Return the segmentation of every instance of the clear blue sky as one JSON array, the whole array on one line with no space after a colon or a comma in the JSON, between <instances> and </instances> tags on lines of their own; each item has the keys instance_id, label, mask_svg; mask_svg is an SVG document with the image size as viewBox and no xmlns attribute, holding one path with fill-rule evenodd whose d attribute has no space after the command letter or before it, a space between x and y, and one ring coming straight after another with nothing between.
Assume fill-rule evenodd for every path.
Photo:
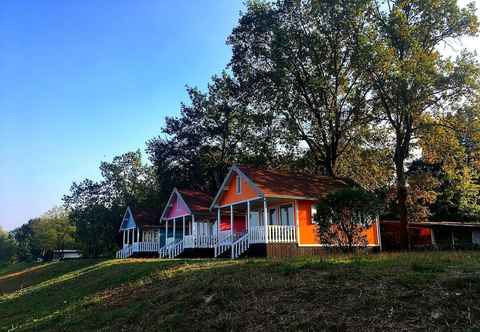
<instances>
[{"instance_id":1,"label":"clear blue sky","mask_svg":"<svg viewBox=\"0 0 480 332\"><path fill-rule=\"evenodd\" d=\"M109 160L115 155L145 147L146 140L159 134L165 116L178 114L180 101L186 101L185 84L205 88L210 76L223 70L230 57L230 49L225 44L225 40L238 20L239 12L243 7L243 0L177 0L173 1L137 0L74 1L48 0L2 0L0 8L0 153L0 226L8 231L60 203L72 182L88 177L99 178L98 166L101 160Z\"/></svg>"}]
</instances>

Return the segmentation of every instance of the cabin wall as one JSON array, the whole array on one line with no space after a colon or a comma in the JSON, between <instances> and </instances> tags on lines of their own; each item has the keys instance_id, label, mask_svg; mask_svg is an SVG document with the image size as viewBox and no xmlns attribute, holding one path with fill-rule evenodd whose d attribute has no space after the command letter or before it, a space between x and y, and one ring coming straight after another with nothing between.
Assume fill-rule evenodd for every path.
<instances>
[{"instance_id":1,"label":"cabin wall","mask_svg":"<svg viewBox=\"0 0 480 332\"><path fill-rule=\"evenodd\" d=\"M122 229L129 229L136 228L136 223L134 221L133 216L129 213L128 219L127 222L122 225Z\"/></svg>"},{"instance_id":2,"label":"cabin wall","mask_svg":"<svg viewBox=\"0 0 480 332\"><path fill-rule=\"evenodd\" d=\"M182 200L178 198L178 195L175 195L170 202L171 206L168 210L164 219L168 219L177 217L189 214L189 210L187 206L184 204Z\"/></svg>"},{"instance_id":3,"label":"cabin wall","mask_svg":"<svg viewBox=\"0 0 480 332\"><path fill-rule=\"evenodd\" d=\"M387 250L393 250L400 249L400 224L393 222L381 222L380 224L382 244L382 247ZM427 247L432 245L432 240L431 229L427 227L417 227L413 228L409 228L408 232L410 244L412 248Z\"/></svg>"},{"instance_id":4,"label":"cabin wall","mask_svg":"<svg viewBox=\"0 0 480 332\"><path fill-rule=\"evenodd\" d=\"M312 218L311 209L314 202L305 200L297 201L299 229L299 245L311 245L320 244L320 239L318 234L317 225L312 222Z\"/></svg>"},{"instance_id":5,"label":"cabin wall","mask_svg":"<svg viewBox=\"0 0 480 332\"><path fill-rule=\"evenodd\" d=\"M237 216L234 215L234 220L233 224L234 232L236 233L240 233L246 230L246 220L245 216L241 215ZM221 216L220 231L225 231L230 230L231 223L229 214L224 216Z\"/></svg>"},{"instance_id":6,"label":"cabin wall","mask_svg":"<svg viewBox=\"0 0 480 332\"><path fill-rule=\"evenodd\" d=\"M245 201L251 199L257 198L258 197L257 193L253 187L251 186L249 182L241 177L241 192L239 193L236 192L236 179L239 175L233 172L227 184L228 190L224 191L219 198L218 203L221 206L228 205L236 202Z\"/></svg>"},{"instance_id":7,"label":"cabin wall","mask_svg":"<svg viewBox=\"0 0 480 332\"><path fill-rule=\"evenodd\" d=\"M298 210L299 232L299 245L321 245L320 237L318 231L318 226L312 222L312 207L316 202L308 200L298 200L297 203ZM367 237L368 245L379 245L378 240L378 234L376 222L369 227L370 228L365 229L363 233Z\"/></svg>"}]
</instances>

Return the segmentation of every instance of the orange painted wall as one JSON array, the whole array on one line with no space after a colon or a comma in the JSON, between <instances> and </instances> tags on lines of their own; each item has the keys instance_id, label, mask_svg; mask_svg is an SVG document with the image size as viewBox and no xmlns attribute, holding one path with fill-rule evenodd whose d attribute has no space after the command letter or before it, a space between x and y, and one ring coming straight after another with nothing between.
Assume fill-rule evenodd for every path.
<instances>
[{"instance_id":1,"label":"orange painted wall","mask_svg":"<svg viewBox=\"0 0 480 332\"><path fill-rule=\"evenodd\" d=\"M234 172L231 177L227 185L229 187L228 191L224 191L221 195L218 201L220 206L227 205L237 202L255 198L258 197L256 192L249 184L246 180L242 179L241 182L241 193L237 194L236 191L236 178L238 175Z\"/></svg>"},{"instance_id":2,"label":"orange painted wall","mask_svg":"<svg viewBox=\"0 0 480 332\"><path fill-rule=\"evenodd\" d=\"M311 218L311 208L314 202L310 201L297 201L298 203L299 230L300 236L300 245L311 245L320 244L320 240L318 234L316 225L312 223ZM376 224L372 224L368 229L364 230L368 240L368 244L373 245L378 244L377 231Z\"/></svg>"},{"instance_id":3,"label":"orange painted wall","mask_svg":"<svg viewBox=\"0 0 480 332\"><path fill-rule=\"evenodd\" d=\"M308 245L309 244L320 244L320 240L317 231L317 226L311 222L311 209L313 202L311 201L297 201L299 226L300 244Z\"/></svg>"}]
</instances>

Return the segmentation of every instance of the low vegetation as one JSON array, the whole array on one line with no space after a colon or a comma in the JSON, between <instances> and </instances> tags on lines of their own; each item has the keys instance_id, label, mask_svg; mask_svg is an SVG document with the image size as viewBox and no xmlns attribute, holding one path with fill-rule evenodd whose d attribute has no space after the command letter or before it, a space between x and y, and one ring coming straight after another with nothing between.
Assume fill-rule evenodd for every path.
<instances>
[{"instance_id":1,"label":"low vegetation","mask_svg":"<svg viewBox=\"0 0 480 332\"><path fill-rule=\"evenodd\" d=\"M410 330L437 329L474 330L480 328L480 252L436 252L425 253L386 254L365 256L340 256L324 258L301 258L279 261L263 259L229 260L85 260L15 266L0 270L0 331L16 331L39 330L55 331L126 330L132 331L149 330L311 330L327 329L338 330Z\"/></svg>"}]
</instances>

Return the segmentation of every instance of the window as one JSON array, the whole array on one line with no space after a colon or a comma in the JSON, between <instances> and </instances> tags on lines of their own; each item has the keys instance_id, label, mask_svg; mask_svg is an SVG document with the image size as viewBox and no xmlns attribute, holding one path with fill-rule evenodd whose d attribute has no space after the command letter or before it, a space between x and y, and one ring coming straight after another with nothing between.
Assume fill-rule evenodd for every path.
<instances>
[{"instance_id":1,"label":"window","mask_svg":"<svg viewBox=\"0 0 480 332\"><path fill-rule=\"evenodd\" d=\"M294 223L294 219L293 206L289 205L285 205L287 206L281 206L280 209L280 224L283 225L293 225Z\"/></svg>"},{"instance_id":2,"label":"window","mask_svg":"<svg viewBox=\"0 0 480 332\"><path fill-rule=\"evenodd\" d=\"M260 213L255 211L251 211L250 216L250 226L253 227L259 226L261 225L260 220L261 215Z\"/></svg>"},{"instance_id":3,"label":"window","mask_svg":"<svg viewBox=\"0 0 480 332\"><path fill-rule=\"evenodd\" d=\"M277 209L274 208L269 210L269 225L273 225L277 224Z\"/></svg>"},{"instance_id":4,"label":"window","mask_svg":"<svg viewBox=\"0 0 480 332\"><path fill-rule=\"evenodd\" d=\"M236 193L239 194L241 193L241 180L240 176L237 176L236 179Z\"/></svg>"},{"instance_id":5,"label":"window","mask_svg":"<svg viewBox=\"0 0 480 332\"><path fill-rule=\"evenodd\" d=\"M317 213L317 209L315 205L312 205L311 210L311 220L312 224L318 224L317 220L316 222Z\"/></svg>"}]
</instances>

